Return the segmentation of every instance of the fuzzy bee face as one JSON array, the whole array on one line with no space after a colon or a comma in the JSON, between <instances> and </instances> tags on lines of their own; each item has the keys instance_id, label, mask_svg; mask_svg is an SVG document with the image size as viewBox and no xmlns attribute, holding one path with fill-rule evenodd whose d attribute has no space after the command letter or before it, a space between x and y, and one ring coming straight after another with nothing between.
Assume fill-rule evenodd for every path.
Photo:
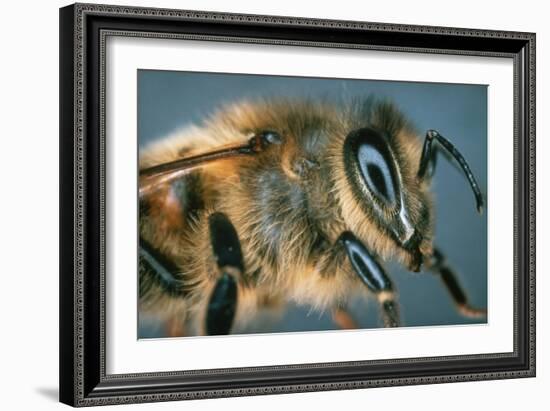
<instances>
[{"instance_id":1,"label":"fuzzy bee face","mask_svg":"<svg viewBox=\"0 0 550 411\"><path fill-rule=\"evenodd\" d=\"M412 220L404 192L411 189L403 187L403 180L401 170L395 155L390 147L387 136L384 136L384 132L368 127L350 132L346 138L343 151L344 165L347 179L357 198L363 198L362 205L376 220L381 229L387 233L398 245L412 254L412 269L418 270L422 261L422 254L419 248L422 233L417 230L418 222Z\"/></svg>"},{"instance_id":2,"label":"fuzzy bee face","mask_svg":"<svg viewBox=\"0 0 550 411\"><path fill-rule=\"evenodd\" d=\"M412 127L398 110L392 105L370 101L356 102L357 107L351 107L348 111L351 115L345 121L350 131L345 135L340 136L332 147L334 159L332 164L343 216L351 231L356 232L378 254L385 258L395 255L414 271L419 271L424 256L432 253L433 216L428 186L429 182L420 181L414 171L419 167L421 143Z\"/></svg>"}]
</instances>

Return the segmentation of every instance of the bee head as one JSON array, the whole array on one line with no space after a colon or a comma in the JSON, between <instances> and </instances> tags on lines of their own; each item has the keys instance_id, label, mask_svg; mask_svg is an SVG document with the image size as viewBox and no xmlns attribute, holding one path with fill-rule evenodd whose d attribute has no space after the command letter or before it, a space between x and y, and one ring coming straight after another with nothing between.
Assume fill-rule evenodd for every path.
<instances>
[{"instance_id":1,"label":"bee head","mask_svg":"<svg viewBox=\"0 0 550 411\"><path fill-rule=\"evenodd\" d=\"M431 253L431 231L430 202L426 192L427 188L417 181L412 172L416 158L415 151L417 140L414 136L409 135L400 142L396 135L374 125L370 125L354 129L344 138L342 151L343 171L340 187L341 206L344 218L352 231L362 238L373 251L384 257L399 255L412 271L419 271L423 260L423 256Z\"/></svg>"}]
</instances>

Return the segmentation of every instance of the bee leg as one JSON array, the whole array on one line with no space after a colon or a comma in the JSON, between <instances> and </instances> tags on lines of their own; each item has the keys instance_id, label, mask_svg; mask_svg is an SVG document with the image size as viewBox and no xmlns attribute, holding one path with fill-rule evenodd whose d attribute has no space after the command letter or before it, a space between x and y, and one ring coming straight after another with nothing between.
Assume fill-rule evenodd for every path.
<instances>
[{"instance_id":1,"label":"bee leg","mask_svg":"<svg viewBox=\"0 0 550 411\"><path fill-rule=\"evenodd\" d=\"M176 315L172 315L166 322L165 328L166 330L166 335L170 337L181 337L186 336L186 332L185 328L184 323L180 317Z\"/></svg>"},{"instance_id":2,"label":"bee leg","mask_svg":"<svg viewBox=\"0 0 550 411\"><path fill-rule=\"evenodd\" d=\"M344 247L353 268L362 281L376 296L381 306L384 325L386 327L397 327L400 325L398 304L395 300L395 295L391 281L378 261L373 257L365 246L350 232L345 232L340 236L339 241Z\"/></svg>"},{"instance_id":3,"label":"bee leg","mask_svg":"<svg viewBox=\"0 0 550 411\"><path fill-rule=\"evenodd\" d=\"M478 184L468 164L462 155L455 146L438 132L434 130L428 130L425 137L419 168L417 175L418 179L424 179L426 175L431 176L435 170L436 154L435 155L437 148L433 146L433 140L437 141L458 164L464 173L475 196L477 210L481 214L483 207L483 198ZM431 165L429 173L428 170L428 166Z\"/></svg>"},{"instance_id":4,"label":"bee leg","mask_svg":"<svg viewBox=\"0 0 550 411\"><path fill-rule=\"evenodd\" d=\"M219 275L220 275L209 298L206 316L206 334L211 335L220 335L229 334L235 314L237 305L237 280L244 271L243 257L237 233L233 225L225 214L217 212L210 215L208 220L210 240Z\"/></svg>"},{"instance_id":5,"label":"bee leg","mask_svg":"<svg viewBox=\"0 0 550 411\"><path fill-rule=\"evenodd\" d=\"M218 280L211 294L208 304L206 322L206 335L226 335L230 332L236 309L237 299L237 286L234 277L224 272Z\"/></svg>"},{"instance_id":6,"label":"bee leg","mask_svg":"<svg viewBox=\"0 0 550 411\"><path fill-rule=\"evenodd\" d=\"M359 328L359 327L355 320L349 312L346 306L339 306L333 310L332 315L333 320L336 325L341 329L355 329Z\"/></svg>"},{"instance_id":7,"label":"bee leg","mask_svg":"<svg viewBox=\"0 0 550 411\"><path fill-rule=\"evenodd\" d=\"M160 294L167 295L174 299L185 298L186 293L180 281L177 276L180 271L178 267L166 256L140 237L139 250L139 273L140 277L139 286L140 301L146 302L152 297ZM174 313L167 318L164 323L166 335L170 337L178 337L185 336L184 315L182 319L181 313Z\"/></svg>"},{"instance_id":8,"label":"bee leg","mask_svg":"<svg viewBox=\"0 0 550 411\"><path fill-rule=\"evenodd\" d=\"M480 309L472 307L469 303L466 295L459 283L456 274L452 268L447 265L444 257L440 250L436 248L433 254L433 260L430 265L429 268L432 272L439 276L454 302L459 312L464 316L470 318L482 318L486 317L487 313L486 309Z\"/></svg>"},{"instance_id":9,"label":"bee leg","mask_svg":"<svg viewBox=\"0 0 550 411\"><path fill-rule=\"evenodd\" d=\"M140 266L143 270L140 274L140 294L146 294L153 285L160 287L166 293L173 296L184 296L185 293L176 277L179 270L177 266L172 261L142 238L140 236L139 251Z\"/></svg>"}]
</instances>

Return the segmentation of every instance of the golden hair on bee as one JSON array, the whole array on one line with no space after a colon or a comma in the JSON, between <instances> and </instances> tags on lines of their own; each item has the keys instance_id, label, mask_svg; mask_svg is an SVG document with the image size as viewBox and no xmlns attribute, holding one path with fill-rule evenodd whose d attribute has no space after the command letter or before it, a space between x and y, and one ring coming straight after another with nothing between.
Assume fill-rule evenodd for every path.
<instances>
[{"instance_id":1,"label":"golden hair on bee","mask_svg":"<svg viewBox=\"0 0 550 411\"><path fill-rule=\"evenodd\" d=\"M434 214L428 169L434 156L431 142L437 141L447 149L448 141L438 134L428 134L424 142L411 123L391 102L368 97L340 103L302 99L270 99L235 103L222 108L203 122L166 138L140 151L140 299L142 308L181 318L183 333L227 334L235 323L246 323L260 309L282 307L290 301L319 310L332 310L336 321L345 328L354 324L344 308L353 295L373 296L380 302L384 326L399 326L396 292L382 265L384 261L394 258L415 272L425 263L434 270L450 270L434 250ZM466 172L471 184L476 180ZM466 298L456 304L467 305Z\"/></svg>"}]
</instances>

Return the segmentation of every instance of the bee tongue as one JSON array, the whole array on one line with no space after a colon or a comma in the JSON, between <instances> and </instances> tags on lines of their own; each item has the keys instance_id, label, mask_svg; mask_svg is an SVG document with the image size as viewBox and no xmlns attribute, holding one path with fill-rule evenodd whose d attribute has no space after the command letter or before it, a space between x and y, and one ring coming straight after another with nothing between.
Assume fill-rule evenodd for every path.
<instances>
[{"instance_id":1,"label":"bee tongue","mask_svg":"<svg viewBox=\"0 0 550 411\"><path fill-rule=\"evenodd\" d=\"M408 267L410 271L416 272L420 272L421 267L423 262L423 257L421 252L420 251L419 247L415 248L417 249L411 250L410 255L410 261Z\"/></svg>"},{"instance_id":2,"label":"bee tongue","mask_svg":"<svg viewBox=\"0 0 550 411\"><path fill-rule=\"evenodd\" d=\"M420 245L422 237L419 234L417 230L414 230L412 235L403 243L401 245L408 254L409 258L408 270L415 272L419 272L421 268L423 261L423 255L420 249Z\"/></svg>"}]
</instances>

